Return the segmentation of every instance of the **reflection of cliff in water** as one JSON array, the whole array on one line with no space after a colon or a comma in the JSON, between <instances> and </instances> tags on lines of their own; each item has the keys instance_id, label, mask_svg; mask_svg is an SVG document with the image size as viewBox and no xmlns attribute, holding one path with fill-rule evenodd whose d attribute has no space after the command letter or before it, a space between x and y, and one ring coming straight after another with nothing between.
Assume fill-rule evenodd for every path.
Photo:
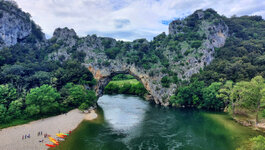
<instances>
[{"instance_id":1,"label":"reflection of cliff in water","mask_svg":"<svg viewBox=\"0 0 265 150\"><path fill-rule=\"evenodd\" d=\"M118 95L111 96L105 95L98 100L98 104L104 111L104 117L107 123L109 123L111 127L115 130L123 132L127 132L133 128L137 126L142 122L146 112L150 106L149 106L148 102L144 101L138 97L134 96ZM114 98L115 100L112 99Z\"/></svg>"},{"instance_id":2,"label":"reflection of cliff in water","mask_svg":"<svg viewBox=\"0 0 265 150\"><path fill-rule=\"evenodd\" d=\"M103 95L98 102L99 106L98 111L99 117L95 120L82 122L77 129L73 131L72 135L59 145L58 149L68 150L66 149L90 150L99 149L104 150L131 149L135 150L140 149L150 149L155 150L173 149L220 150L233 150L237 148L250 138L259 134L261 134L248 128L241 126L230 119L229 116L223 113L216 113L204 112L196 110L186 109L172 109L150 104L139 97L126 95Z\"/></svg>"}]
</instances>

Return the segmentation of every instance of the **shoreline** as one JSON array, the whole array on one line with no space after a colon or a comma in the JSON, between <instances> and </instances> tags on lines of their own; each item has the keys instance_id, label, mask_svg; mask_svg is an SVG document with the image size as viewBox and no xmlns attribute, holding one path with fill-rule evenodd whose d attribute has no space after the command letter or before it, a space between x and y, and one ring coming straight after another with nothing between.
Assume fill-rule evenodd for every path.
<instances>
[{"instance_id":1,"label":"shoreline","mask_svg":"<svg viewBox=\"0 0 265 150\"><path fill-rule=\"evenodd\" d=\"M73 109L75 110L72 110L67 113L51 117L30 122L30 123L25 124L6 128L0 130L0 149L9 150L28 149L41 150L45 150L49 148L50 147L45 146L45 144L52 144L52 142L50 142L48 138L44 138L44 134L46 134L46 133L52 137L57 139L56 133L62 132L63 133L68 133L68 132L73 130L84 120L92 120L97 118L97 114L96 114L95 110L91 110L91 112L87 113L82 113L77 109ZM30 134L30 138L25 139L21 139L23 135L27 135ZM43 134L38 136L38 132L43 132L41 133ZM43 142L39 141L43 140Z\"/></svg>"},{"instance_id":2,"label":"shoreline","mask_svg":"<svg viewBox=\"0 0 265 150\"><path fill-rule=\"evenodd\" d=\"M242 126L247 127L248 127L253 130L260 131L264 133L265 133L265 123L263 122L261 122L257 124L256 125L254 120L241 120L235 117L232 117L231 115L231 117L234 121Z\"/></svg>"}]
</instances>

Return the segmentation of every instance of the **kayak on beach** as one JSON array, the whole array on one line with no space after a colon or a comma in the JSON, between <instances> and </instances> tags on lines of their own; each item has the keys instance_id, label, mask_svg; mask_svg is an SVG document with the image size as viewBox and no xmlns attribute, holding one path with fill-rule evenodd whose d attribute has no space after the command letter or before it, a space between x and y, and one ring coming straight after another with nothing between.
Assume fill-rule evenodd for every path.
<instances>
[{"instance_id":1,"label":"kayak on beach","mask_svg":"<svg viewBox=\"0 0 265 150\"><path fill-rule=\"evenodd\" d=\"M62 133L58 133L64 136L68 136L70 134Z\"/></svg>"},{"instance_id":2,"label":"kayak on beach","mask_svg":"<svg viewBox=\"0 0 265 150\"><path fill-rule=\"evenodd\" d=\"M57 147L55 145L45 144L46 146L51 147Z\"/></svg>"},{"instance_id":3,"label":"kayak on beach","mask_svg":"<svg viewBox=\"0 0 265 150\"><path fill-rule=\"evenodd\" d=\"M61 134L58 133L55 135L61 138L65 138L65 136Z\"/></svg>"},{"instance_id":4,"label":"kayak on beach","mask_svg":"<svg viewBox=\"0 0 265 150\"><path fill-rule=\"evenodd\" d=\"M54 144L59 145L59 142L55 139L51 137L49 137L49 140L54 143Z\"/></svg>"}]
</instances>

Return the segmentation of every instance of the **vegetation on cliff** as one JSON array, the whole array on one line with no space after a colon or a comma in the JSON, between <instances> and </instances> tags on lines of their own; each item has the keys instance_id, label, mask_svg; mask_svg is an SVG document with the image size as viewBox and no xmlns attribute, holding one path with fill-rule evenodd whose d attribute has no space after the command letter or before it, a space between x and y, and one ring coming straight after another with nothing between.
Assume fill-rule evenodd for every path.
<instances>
[{"instance_id":1,"label":"vegetation on cliff","mask_svg":"<svg viewBox=\"0 0 265 150\"><path fill-rule=\"evenodd\" d=\"M265 77L265 37L264 39L265 32L264 28L265 22L260 16L241 16L243 17L222 18L228 26L229 30L231 36L226 40L226 44L222 47L216 50L214 54L215 58L211 64L207 66L197 74L194 74L191 79L189 85L181 87L176 91L175 96L171 97L171 102L174 104L178 104L188 106L194 106L199 108L214 109L222 109L227 106L231 105L231 101L227 101L231 97L228 97L221 99L217 97L219 89L230 84L227 90L232 90L232 82L249 81L254 77L259 75ZM214 90L211 92L214 96L208 106L210 107L205 107L205 100L202 95L205 95L205 90L200 90L206 88L213 88L213 85L216 85ZM190 91L189 95L185 96L185 92ZM255 103L253 99L248 99L252 102ZM227 82L231 80L231 83Z\"/></svg>"},{"instance_id":2,"label":"vegetation on cliff","mask_svg":"<svg viewBox=\"0 0 265 150\"><path fill-rule=\"evenodd\" d=\"M75 60L70 60L62 62L60 60L56 61L48 59L48 56L50 52L49 45L48 47L41 45L45 42L43 38L41 29L32 22L32 31L30 35L13 46L7 47L0 50L0 124L1 124L0 128L27 122L39 118L62 113L74 108L76 108L83 104L87 108L95 104L96 99L96 95L94 91L90 90L96 83L96 81L91 73L79 62ZM3 9L7 12L6 8L11 7L16 7L15 5L5 1L1 1L0 10ZM21 9L17 9L16 13L21 13ZM30 21L29 15L26 15L28 19L27 21Z\"/></svg>"},{"instance_id":3,"label":"vegetation on cliff","mask_svg":"<svg viewBox=\"0 0 265 150\"><path fill-rule=\"evenodd\" d=\"M117 41L111 38L98 37L95 35L79 38L73 30L66 29L56 29L52 38L48 40L44 39L40 28L30 20L30 15L23 13L31 27L29 35L18 40L18 43L0 50L0 81L2 98L0 100L1 121L6 122L27 116L39 117L52 114L54 108L58 108L62 112L78 107L85 108L91 106L95 101L95 93L90 90L96 82L92 75L84 65L91 64L98 68L111 69L116 66L130 66L149 79L148 82L150 89L159 98L161 103L166 103L170 96L174 93L170 100L172 105L191 107L196 107L200 109L221 110L232 105L231 96L226 96L223 92L231 90L243 81L251 83L251 79L257 76L265 77L265 29L265 21L259 16L247 16L227 18L219 15L211 9L197 11L183 20L174 20L170 26L169 35L162 33L150 41L143 39L138 39L131 42ZM146 92L145 88L135 80L112 81L105 89L105 93L123 93L143 96ZM30 99L32 92L52 92L49 100L51 108L47 113L41 103L36 103ZM7 8L16 6L7 2L1 1L4 5L0 5L0 20ZM11 114L15 114L22 117L16 117L9 119L3 119ZM256 100L246 98L251 103L256 104ZM247 106L249 110L253 111L251 104ZM22 13L21 9L17 9L17 13ZM34 99L44 99L41 97L34 97ZM261 104L259 111L264 108Z\"/></svg>"}]
</instances>

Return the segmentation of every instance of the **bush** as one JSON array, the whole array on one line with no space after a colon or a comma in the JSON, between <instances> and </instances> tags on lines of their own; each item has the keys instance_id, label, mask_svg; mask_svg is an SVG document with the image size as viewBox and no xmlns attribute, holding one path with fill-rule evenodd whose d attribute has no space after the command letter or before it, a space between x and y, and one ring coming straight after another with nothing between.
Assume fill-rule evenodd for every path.
<instances>
[{"instance_id":1,"label":"bush","mask_svg":"<svg viewBox=\"0 0 265 150\"><path fill-rule=\"evenodd\" d=\"M71 56L72 56L72 58L78 62L79 62L83 63L86 56L86 53L82 51L76 51L74 52L73 52Z\"/></svg>"},{"instance_id":2,"label":"bush","mask_svg":"<svg viewBox=\"0 0 265 150\"><path fill-rule=\"evenodd\" d=\"M167 88L170 87L171 80L170 79L168 76L164 76L161 80L162 86Z\"/></svg>"},{"instance_id":3,"label":"bush","mask_svg":"<svg viewBox=\"0 0 265 150\"><path fill-rule=\"evenodd\" d=\"M261 135L258 136L250 139L250 140L252 143L251 149L254 150L264 150L265 148L265 137L264 137Z\"/></svg>"},{"instance_id":4,"label":"bush","mask_svg":"<svg viewBox=\"0 0 265 150\"><path fill-rule=\"evenodd\" d=\"M82 103L78 108L79 110L83 111L88 109L89 107L90 106L86 103Z\"/></svg>"},{"instance_id":5,"label":"bush","mask_svg":"<svg viewBox=\"0 0 265 150\"><path fill-rule=\"evenodd\" d=\"M5 123L6 121L6 113L7 109L4 105L0 104L0 123Z\"/></svg>"},{"instance_id":6,"label":"bush","mask_svg":"<svg viewBox=\"0 0 265 150\"><path fill-rule=\"evenodd\" d=\"M202 41L196 40L198 41L193 41L191 44L192 49L193 48L197 48L196 49L200 47L202 43Z\"/></svg>"},{"instance_id":7,"label":"bush","mask_svg":"<svg viewBox=\"0 0 265 150\"><path fill-rule=\"evenodd\" d=\"M112 78L113 81L128 80L131 79L135 79L134 76L127 74L119 74L113 77Z\"/></svg>"},{"instance_id":8,"label":"bush","mask_svg":"<svg viewBox=\"0 0 265 150\"><path fill-rule=\"evenodd\" d=\"M120 52L120 49L116 47L111 48L105 49L105 52L108 57L108 58L113 59L115 59L117 54Z\"/></svg>"}]
</instances>

